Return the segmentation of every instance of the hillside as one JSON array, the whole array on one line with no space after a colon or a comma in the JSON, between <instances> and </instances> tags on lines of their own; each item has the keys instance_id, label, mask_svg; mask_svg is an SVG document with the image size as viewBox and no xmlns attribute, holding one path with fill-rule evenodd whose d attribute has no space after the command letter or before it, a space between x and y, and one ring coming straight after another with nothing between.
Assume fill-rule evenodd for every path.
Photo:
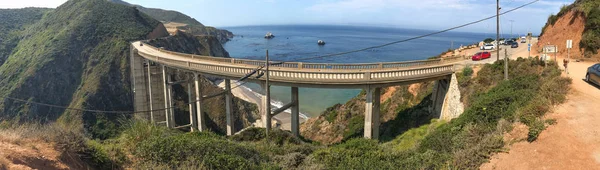
<instances>
[{"instance_id":1,"label":"hillside","mask_svg":"<svg viewBox=\"0 0 600 170\"><path fill-rule=\"evenodd\" d=\"M380 109L382 129L381 130L381 140L389 140L409 129L428 123L434 118L427 110L431 103L430 97L432 86L431 82L419 84L389 87L381 90L381 109ZM338 104L329 108L319 116L308 120L301 125L301 133L305 138L327 144L331 144L338 143L351 138L363 136L365 97L364 91L357 96L344 104Z\"/></svg>"},{"instance_id":2,"label":"hillside","mask_svg":"<svg viewBox=\"0 0 600 170\"><path fill-rule=\"evenodd\" d=\"M226 42L234 36L230 31L219 29L212 27L204 25L195 19L189 16L177 11L167 10L155 8L148 8L138 5L130 4L121 0L108 0L115 3L123 4L135 7L142 12L147 14L152 17L168 25L170 23L177 23L178 25L176 29L187 32L191 34L198 35L209 35L217 37L222 44Z\"/></svg>"},{"instance_id":3,"label":"hillside","mask_svg":"<svg viewBox=\"0 0 600 170\"><path fill-rule=\"evenodd\" d=\"M595 0L577 0L573 4L562 7L558 14L549 16L548 21L542 30L542 31L537 48L540 53L543 46L549 44L558 46L559 50L558 55L567 57L566 42L569 39L573 40L573 48L570 52L572 58L578 59L585 58L592 58L592 60L600 60L600 2Z\"/></svg>"},{"instance_id":4,"label":"hillside","mask_svg":"<svg viewBox=\"0 0 600 170\"><path fill-rule=\"evenodd\" d=\"M20 34L24 31L26 27L36 22L41 19L46 12L50 11L50 9L44 8L25 8L21 9L0 9L0 66L1 66L21 39Z\"/></svg>"},{"instance_id":5,"label":"hillside","mask_svg":"<svg viewBox=\"0 0 600 170\"><path fill-rule=\"evenodd\" d=\"M129 41L152 38L148 35L157 28L163 27L161 23L140 12L134 8L107 2L103 0L71 0L50 12L39 21L26 29L20 37L23 37L8 58L4 65L0 66L0 97L10 97L62 106L68 106L77 108L101 110L131 110L132 100L130 89L128 54L129 54ZM105 114L99 114L52 108L36 105L28 105L12 100L5 100L0 106L0 119L9 120L16 123L23 122L48 122L60 119L63 122L88 129L104 129L94 127L114 127L118 118L125 118L131 115ZM106 130L89 130L93 136L104 138L111 133ZM153 34L158 37L168 35L167 32L158 32Z\"/></svg>"}]
</instances>

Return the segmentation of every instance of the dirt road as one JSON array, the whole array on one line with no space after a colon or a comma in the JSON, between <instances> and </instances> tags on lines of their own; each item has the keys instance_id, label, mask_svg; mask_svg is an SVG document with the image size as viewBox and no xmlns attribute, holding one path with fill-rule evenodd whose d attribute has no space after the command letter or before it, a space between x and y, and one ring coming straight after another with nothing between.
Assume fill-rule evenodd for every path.
<instances>
[{"instance_id":1,"label":"dirt road","mask_svg":"<svg viewBox=\"0 0 600 170\"><path fill-rule=\"evenodd\" d=\"M493 156L489 163L482 165L481 169L592 169L600 169L600 88L589 84L583 80L587 68L595 63L583 62L572 62L569 67L570 74L566 75L563 71L563 76L570 76L573 80L572 89L568 95L566 102L554 108L554 111L545 117L557 120L557 124L549 126L546 130L542 132L537 140L531 143L525 142L518 142L508 147L508 153L501 153ZM562 62L562 57L558 59Z\"/></svg>"}]
</instances>

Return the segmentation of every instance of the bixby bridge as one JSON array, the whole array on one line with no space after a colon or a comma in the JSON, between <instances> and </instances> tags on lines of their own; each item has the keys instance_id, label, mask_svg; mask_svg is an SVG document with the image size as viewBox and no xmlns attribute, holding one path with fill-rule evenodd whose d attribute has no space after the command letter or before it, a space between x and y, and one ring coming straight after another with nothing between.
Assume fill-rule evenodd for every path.
<instances>
[{"instance_id":1,"label":"bixby bridge","mask_svg":"<svg viewBox=\"0 0 600 170\"><path fill-rule=\"evenodd\" d=\"M366 63L362 64L311 63L293 62L279 62L270 65L269 69L264 68L266 61L226 58L178 53L151 46L140 41L131 43L131 68L132 84L134 92L134 108L136 112L145 111L151 111L136 116L148 119L155 123L163 123L172 128L189 128L202 131L206 129L206 122L202 106L204 98L212 97L202 93L200 81L200 76L207 76L223 78L226 84L226 92L222 94L226 96L226 110L227 134L231 136L234 132L233 124L231 84L229 80L247 77L246 81L254 82L262 85L262 89L268 89L266 79L269 85L291 86L291 103L285 105L281 108L272 111L269 97L265 94L259 107L263 128L271 129L271 118L287 109L291 109L291 130L294 135L299 135L299 116L298 87L338 88L357 88L366 90L366 100L364 137L369 138L378 138L379 130L380 90L385 87L410 84L429 81L436 81L434 86L432 99L434 104L430 111L439 114L441 119L451 119L462 113L462 106L456 106L460 101L460 94L454 74L458 64L464 59L460 57L401 62ZM193 103L189 103L190 117L190 124L177 126L174 120L174 109L172 85L188 83L187 93ZM180 73L184 73L192 78L178 80L171 80L176 69ZM246 76L257 69L258 74L268 74L268 76ZM159 121L158 117L164 117L164 121Z\"/></svg>"}]
</instances>

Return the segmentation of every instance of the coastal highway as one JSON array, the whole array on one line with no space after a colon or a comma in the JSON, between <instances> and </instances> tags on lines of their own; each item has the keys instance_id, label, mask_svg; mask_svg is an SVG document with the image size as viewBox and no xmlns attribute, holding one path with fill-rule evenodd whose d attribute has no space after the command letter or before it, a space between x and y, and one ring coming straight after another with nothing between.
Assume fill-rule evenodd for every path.
<instances>
[{"instance_id":1,"label":"coastal highway","mask_svg":"<svg viewBox=\"0 0 600 170\"><path fill-rule=\"evenodd\" d=\"M507 51L509 58L514 60L515 59L519 57L523 57L524 58L528 57L528 47L527 43L520 43L519 41L519 47L517 48L512 48L508 45L501 45L500 55L500 59L503 60L505 56L505 51L504 49L508 49L506 51ZM468 60L465 64L470 65L484 64L489 63L493 63L497 60L497 56L496 52L492 52L491 57L488 59L477 61ZM485 50L481 50L477 49L466 54L470 58L474 53L483 51ZM539 39L535 38L532 38L531 43L533 45L537 43ZM484 51L488 51L490 50L486 50ZM534 55L531 56L534 57ZM533 51L532 54L534 53Z\"/></svg>"}]
</instances>

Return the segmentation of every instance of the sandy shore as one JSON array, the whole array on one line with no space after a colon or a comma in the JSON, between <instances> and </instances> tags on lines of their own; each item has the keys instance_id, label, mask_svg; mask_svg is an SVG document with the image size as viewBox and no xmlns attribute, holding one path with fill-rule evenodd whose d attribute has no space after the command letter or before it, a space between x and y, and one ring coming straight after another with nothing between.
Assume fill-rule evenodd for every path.
<instances>
[{"instance_id":1,"label":"sandy shore","mask_svg":"<svg viewBox=\"0 0 600 170\"><path fill-rule=\"evenodd\" d=\"M260 106L262 95L255 92L244 86L240 86L240 87L233 89L232 90L232 94L237 97L248 102L250 102L256 104ZM287 130L291 130L291 113L289 112L283 112L273 117L274 121L279 125L281 129ZM224 89L225 87L225 82L221 80L221 81L214 82L218 85L218 86ZM300 115L300 123L306 122L305 121L309 118L303 115ZM260 127L262 125L261 120L256 120L258 121L254 123L255 126L259 126ZM238 82L232 80L231 84L232 88L238 85ZM272 106L274 109L278 107Z\"/></svg>"}]
</instances>

